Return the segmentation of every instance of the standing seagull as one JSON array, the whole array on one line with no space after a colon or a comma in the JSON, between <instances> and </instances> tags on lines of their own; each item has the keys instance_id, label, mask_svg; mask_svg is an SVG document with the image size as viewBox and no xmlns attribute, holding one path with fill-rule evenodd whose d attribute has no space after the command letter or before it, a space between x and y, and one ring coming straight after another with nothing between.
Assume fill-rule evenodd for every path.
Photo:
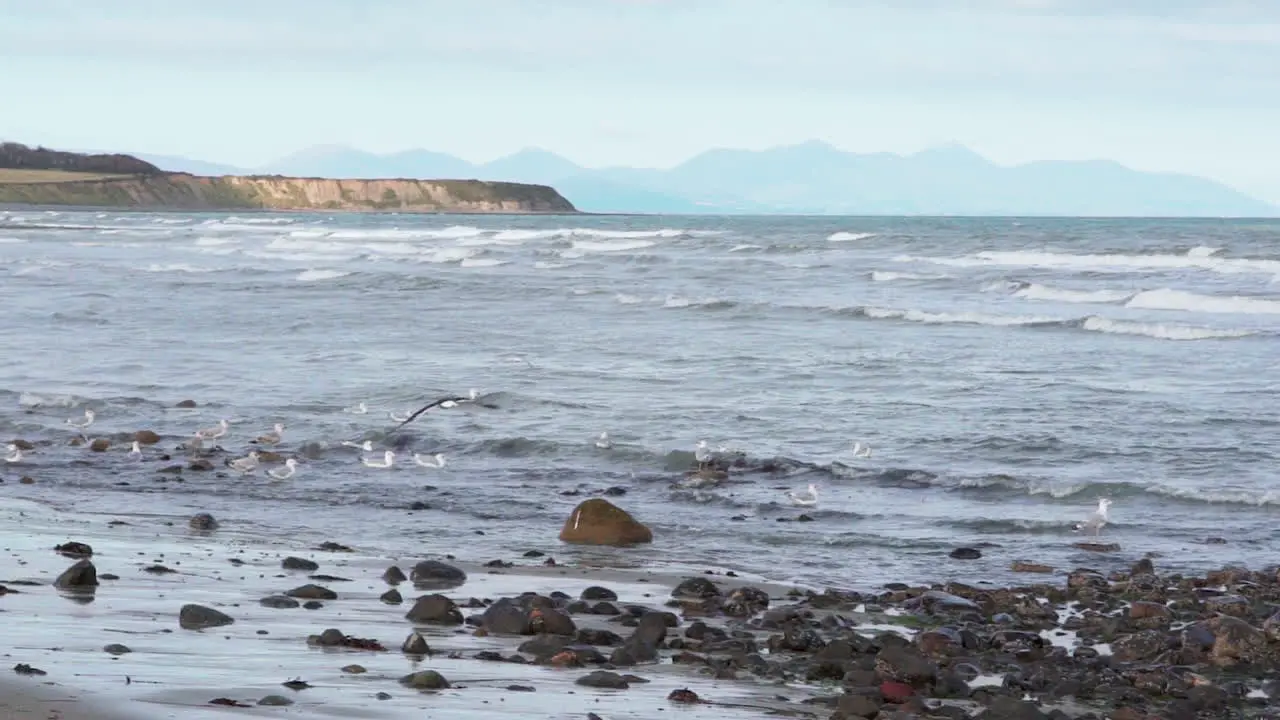
<instances>
[{"instance_id":1,"label":"standing seagull","mask_svg":"<svg viewBox=\"0 0 1280 720\"><path fill-rule=\"evenodd\" d=\"M287 479L293 476L297 470L298 462L295 458L290 458L285 461L285 467L281 469L271 470L267 470L267 474L274 479L281 480Z\"/></svg>"},{"instance_id":2,"label":"standing seagull","mask_svg":"<svg viewBox=\"0 0 1280 720\"><path fill-rule=\"evenodd\" d=\"M383 459L381 462L365 457L361 457L361 461L366 467L384 469L389 469L394 465L395 453L390 450L386 450L383 455Z\"/></svg>"},{"instance_id":3,"label":"standing seagull","mask_svg":"<svg viewBox=\"0 0 1280 720\"><path fill-rule=\"evenodd\" d=\"M698 471L701 472L705 470L707 465L713 461L714 455L708 446L708 443L704 440L699 440L695 449L695 459L698 465Z\"/></svg>"},{"instance_id":4,"label":"standing seagull","mask_svg":"<svg viewBox=\"0 0 1280 720\"><path fill-rule=\"evenodd\" d=\"M8 444L6 448L8 454L4 458L5 461L9 463L16 463L21 462L24 456L20 447L15 444Z\"/></svg>"},{"instance_id":5,"label":"standing seagull","mask_svg":"<svg viewBox=\"0 0 1280 720\"><path fill-rule=\"evenodd\" d=\"M136 459L141 459L142 455L141 447L139 442L135 440L132 443L131 448L128 453L131 458Z\"/></svg>"},{"instance_id":6,"label":"standing seagull","mask_svg":"<svg viewBox=\"0 0 1280 720\"><path fill-rule=\"evenodd\" d=\"M853 446L852 457L857 458L869 458L872 454L872 450L869 446L865 446L858 442L854 442Z\"/></svg>"},{"instance_id":7,"label":"standing seagull","mask_svg":"<svg viewBox=\"0 0 1280 720\"><path fill-rule=\"evenodd\" d=\"M424 458L421 454L415 453L412 456L416 464L422 467L439 469L445 467L446 462L444 454L437 453L429 458Z\"/></svg>"},{"instance_id":8,"label":"standing seagull","mask_svg":"<svg viewBox=\"0 0 1280 720\"><path fill-rule=\"evenodd\" d=\"M67 419L66 424L82 431L92 425L95 419L95 414L93 410L89 409L84 410L84 422L77 422L73 419Z\"/></svg>"},{"instance_id":9,"label":"standing seagull","mask_svg":"<svg viewBox=\"0 0 1280 720\"><path fill-rule=\"evenodd\" d=\"M355 406L344 408L344 411L351 414L368 414L368 406L363 400Z\"/></svg>"},{"instance_id":10,"label":"standing seagull","mask_svg":"<svg viewBox=\"0 0 1280 720\"><path fill-rule=\"evenodd\" d=\"M229 421L223 418L216 427L202 429L197 431L196 435L203 440L215 440L222 437L227 434L229 427Z\"/></svg>"},{"instance_id":11,"label":"standing seagull","mask_svg":"<svg viewBox=\"0 0 1280 720\"><path fill-rule=\"evenodd\" d=\"M1094 537L1099 536L1101 530L1109 521L1108 511L1112 501L1106 497L1099 500L1097 509L1083 522L1075 525L1074 529L1078 531L1083 530L1089 530Z\"/></svg>"}]
</instances>

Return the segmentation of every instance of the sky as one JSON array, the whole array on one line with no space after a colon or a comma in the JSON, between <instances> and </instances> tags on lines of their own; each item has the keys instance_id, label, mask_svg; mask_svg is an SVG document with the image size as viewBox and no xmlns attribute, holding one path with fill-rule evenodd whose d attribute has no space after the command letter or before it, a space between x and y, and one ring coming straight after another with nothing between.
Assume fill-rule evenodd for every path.
<instances>
[{"instance_id":1,"label":"sky","mask_svg":"<svg viewBox=\"0 0 1280 720\"><path fill-rule=\"evenodd\" d=\"M1212 178L1274 203L1280 197L1280 0L217 0L0 0L0 138L55 147L178 155L251 168L312 145L343 144L379 152L425 147L481 163L529 146L550 149L584 166L628 165L666 168L713 147L763 148L819 139L849 151L910 153L938 145L962 143L998 163L1107 158L1143 170L1187 172Z\"/></svg>"}]
</instances>

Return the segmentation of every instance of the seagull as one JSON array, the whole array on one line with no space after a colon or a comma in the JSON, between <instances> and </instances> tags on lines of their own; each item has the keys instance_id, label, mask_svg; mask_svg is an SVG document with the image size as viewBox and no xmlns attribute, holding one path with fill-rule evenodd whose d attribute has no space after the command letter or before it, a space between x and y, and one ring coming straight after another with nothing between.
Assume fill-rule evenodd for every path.
<instances>
[{"instance_id":1,"label":"seagull","mask_svg":"<svg viewBox=\"0 0 1280 720\"><path fill-rule=\"evenodd\" d=\"M290 458L285 461L285 467L282 469L268 470L267 474L274 479L281 480L287 479L293 476L297 470L298 462L295 458Z\"/></svg>"},{"instance_id":2,"label":"seagull","mask_svg":"<svg viewBox=\"0 0 1280 720\"><path fill-rule=\"evenodd\" d=\"M67 419L66 424L81 430L87 429L95 421L95 414L93 410L89 409L84 410L84 422L77 422L73 419Z\"/></svg>"},{"instance_id":3,"label":"seagull","mask_svg":"<svg viewBox=\"0 0 1280 720\"><path fill-rule=\"evenodd\" d=\"M228 466L242 474L251 473L258 467L260 455L256 450L249 453L247 457L227 461Z\"/></svg>"},{"instance_id":4,"label":"seagull","mask_svg":"<svg viewBox=\"0 0 1280 720\"><path fill-rule=\"evenodd\" d=\"M613 444L607 432L601 432L598 438L595 442L595 446L600 449L609 449L613 447Z\"/></svg>"},{"instance_id":5,"label":"seagull","mask_svg":"<svg viewBox=\"0 0 1280 720\"><path fill-rule=\"evenodd\" d=\"M362 450L366 452L373 452L373 445L372 441L367 440L359 443L348 441L344 441L340 444L343 446Z\"/></svg>"},{"instance_id":6,"label":"seagull","mask_svg":"<svg viewBox=\"0 0 1280 720\"><path fill-rule=\"evenodd\" d=\"M272 431L265 433L257 438L255 442L266 445L276 445L281 441L284 430L284 425L280 423L275 423Z\"/></svg>"},{"instance_id":7,"label":"seagull","mask_svg":"<svg viewBox=\"0 0 1280 720\"><path fill-rule=\"evenodd\" d=\"M872 450L869 446L865 446L859 442L855 442L853 445L852 457L857 458L869 458L872 454Z\"/></svg>"},{"instance_id":8,"label":"seagull","mask_svg":"<svg viewBox=\"0 0 1280 720\"><path fill-rule=\"evenodd\" d=\"M135 440L132 443L131 448L128 453L131 458L140 459L142 456L142 452L141 447L139 442Z\"/></svg>"},{"instance_id":9,"label":"seagull","mask_svg":"<svg viewBox=\"0 0 1280 720\"><path fill-rule=\"evenodd\" d=\"M386 450L383 455L383 461L372 460L367 457L361 457L361 461L366 467L387 469L394 465L395 453L390 450Z\"/></svg>"},{"instance_id":10,"label":"seagull","mask_svg":"<svg viewBox=\"0 0 1280 720\"><path fill-rule=\"evenodd\" d=\"M215 440L227 434L229 427L229 421L223 418L216 427L202 429L197 431L196 435L203 440Z\"/></svg>"},{"instance_id":11,"label":"seagull","mask_svg":"<svg viewBox=\"0 0 1280 720\"><path fill-rule=\"evenodd\" d=\"M699 472L703 471L707 465L713 461L714 455L705 440L699 440L695 449L695 459L698 464L698 468Z\"/></svg>"},{"instance_id":12,"label":"seagull","mask_svg":"<svg viewBox=\"0 0 1280 720\"><path fill-rule=\"evenodd\" d=\"M795 506L816 506L818 501L818 490L815 484L809 483L807 490L801 491L788 491L787 496Z\"/></svg>"},{"instance_id":13,"label":"seagull","mask_svg":"<svg viewBox=\"0 0 1280 720\"><path fill-rule=\"evenodd\" d=\"M456 407L458 403L467 401L467 398L452 396L439 399L427 404L411 414L399 417L393 414L390 415L392 420L399 422L399 425L390 432L393 433L397 431L405 425L411 422L428 410L437 406L447 409Z\"/></svg>"},{"instance_id":14,"label":"seagull","mask_svg":"<svg viewBox=\"0 0 1280 720\"><path fill-rule=\"evenodd\" d=\"M1101 529L1109 522L1108 510L1113 501L1107 498L1099 498L1097 509L1083 522L1075 525L1074 529L1078 531L1083 530L1090 530L1092 535L1096 538L1100 533Z\"/></svg>"},{"instance_id":15,"label":"seagull","mask_svg":"<svg viewBox=\"0 0 1280 720\"><path fill-rule=\"evenodd\" d=\"M445 455L438 453L428 458L424 458L420 453L414 453L412 457L416 464L422 467L429 468L442 468L446 465Z\"/></svg>"},{"instance_id":16,"label":"seagull","mask_svg":"<svg viewBox=\"0 0 1280 720\"><path fill-rule=\"evenodd\" d=\"M368 414L368 406L363 400L355 406L344 408L344 412L352 414Z\"/></svg>"},{"instance_id":17,"label":"seagull","mask_svg":"<svg viewBox=\"0 0 1280 720\"><path fill-rule=\"evenodd\" d=\"M393 421L401 423L406 423L413 418L408 414L398 415L393 411L388 411L388 417Z\"/></svg>"},{"instance_id":18,"label":"seagull","mask_svg":"<svg viewBox=\"0 0 1280 720\"><path fill-rule=\"evenodd\" d=\"M24 458L21 448L14 444L8 444L6 448L8 453L4 458L5 461L9 463L18 463Z\"/></svg>"},{"instance_id":19,"label":"seagull","mask_svg":"<svg viewBox=\"0 0 1280 720\"><path fill-rule=\"evenodd\" d=\"M184 445L184 448L193 454L198 454L203 450L204 444L204 438L199 433L195 433Z\"/></svg>"}]
</instances>

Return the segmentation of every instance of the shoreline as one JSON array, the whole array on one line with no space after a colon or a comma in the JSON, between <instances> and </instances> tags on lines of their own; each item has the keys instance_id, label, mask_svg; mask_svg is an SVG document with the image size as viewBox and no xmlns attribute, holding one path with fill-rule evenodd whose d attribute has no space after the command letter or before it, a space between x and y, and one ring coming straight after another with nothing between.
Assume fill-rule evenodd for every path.
<instances>
[{"instance_id":1,"label":"shoreline","mask_svg":"<svg viewBox=\"0 0 1280 720\"><path fill-rule=\"evenodd\" d=\"M717 574L696 575L531 563L507 567L437 556L446 568L431 587L387 583L381 574L392 563L407 572L426 557L389 558L331 547L326 550L234 529L194 530L183 516L69 513L35 501L0 498L0 526L5 564L0 612L8 621L6 663L36 667L46 675L4 678L0 706L13 718L171 718L220 718L234 712L253 716L407 718L428 710L475 718L644 717L678 706L699 718L790 716L850 720L888 710L935 710L953 718L1017 716L1146 719L1190 708L1261 710L1269 707L1280 636L1270 609L1280 596L1277 572L1226 570L1198 579L1157 576L1149 559L1107 575L1083 568L1021 588L889 585L877 592L805 591ZM72 541L90 544L99 585L90 592L52 588L53 579L77 561L54 551L54 545ZM501 631L503 603L550 628L564 622L572 635ZM179 609L192 603L232 617L232 624L195 630L179 626ZM455 621L405 619L417 596L446 596ZM381 643L383 650L319 645L316 636L326 629ZM403 685L404 678L426 669L440 673L451 686L424 691ZM315 608L289 607L282 593L317 584ZM402 653L401 643L416 631L431 648L427 656ZM656 642L643 640L650 616L666 626ZM586 688L578 681L601 672L607 686ZM615 615L597 613L593 593L606 598ZM311 562L287 570L282 562L289 557ZM299 690L281 685L297 678L308 684ZM687 689L698 700L680 703Z\"/></svg>"}]
</instances>

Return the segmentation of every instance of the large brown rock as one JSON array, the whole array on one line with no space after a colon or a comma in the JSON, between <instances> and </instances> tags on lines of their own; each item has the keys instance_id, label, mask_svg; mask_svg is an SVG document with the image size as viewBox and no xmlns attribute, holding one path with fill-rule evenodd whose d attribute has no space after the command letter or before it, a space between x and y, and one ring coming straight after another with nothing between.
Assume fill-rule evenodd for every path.
<instances>
[{"instance_id":1,"label":"large brown rock","mask_svg":"<svg viewBox=\"0 0 1280 720\"><path fill-rule=\"evenodd\" d=\"M559 535L560 540L568 543L618 546L652 542L652 533L650 529L636 520L628 513L602 498L593 498L580 503L566 521Z\"/></svg>"}]
</instances>

